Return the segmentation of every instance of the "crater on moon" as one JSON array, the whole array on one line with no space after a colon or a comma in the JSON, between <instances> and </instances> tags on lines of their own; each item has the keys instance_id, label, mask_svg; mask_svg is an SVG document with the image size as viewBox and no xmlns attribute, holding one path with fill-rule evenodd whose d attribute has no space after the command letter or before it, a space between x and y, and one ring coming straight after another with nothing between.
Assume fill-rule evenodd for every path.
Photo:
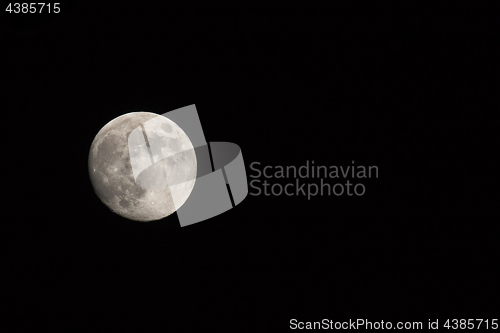
<instances>
[{"instance_id":1,"label":"crater on moon","mask_svg":"<svg viewBox=\"0 0 500 333\"><path fill-rule=\"evenodd\" d=\"M114 119L104 126L95 137L90 148L88 164L90 178L95 192L102 202L114 212L128 219L145 222L161 219L175 212L188 198L193 188L196 179L197 165L196 157L193 146L188 137L178 125L164 116L147 112L135 112L125 114Z\"/></svg>"}]
</instances>

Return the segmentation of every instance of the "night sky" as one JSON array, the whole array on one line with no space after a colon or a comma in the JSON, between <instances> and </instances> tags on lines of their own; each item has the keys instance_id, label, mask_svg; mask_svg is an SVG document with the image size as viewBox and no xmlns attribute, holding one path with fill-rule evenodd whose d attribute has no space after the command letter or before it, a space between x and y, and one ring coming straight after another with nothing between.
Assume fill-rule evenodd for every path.
<instances>
[{"instance_id":1,"label":"night sky","mask_svg":"<svg viewBox=\"0 0 500 333\"><path fill-rule=\"evenodd\" d=\"M497 126L494 121L498 106L496 73L498 38L492 32L497 19L492 8L383 5L368 4L319 6L300 3L283 5L237 5L161 3L113 4L79 2L61 3L61 14L18 14L2 12L0 20L0 106L2 110L6 199L1 226L2 277L8 277L1 290L4 332L55 330L97 332L130 329L146 332L230 331L275 332L289 330L289 319L312 321L326 318L338 321L361 318L386 321L461 318L494 318L498 316L499 246L497 170ZM379 177L362 180L367 189L363 196L248 196L238 207L216 217L182 229L175 214L154 223L137 223L113 214L95 195L87 172L88 153L94 136L109 121L127 112L144 111L160 114L195 103L207 141L230 141L240 145L248 176L256 174L249 167L252 162L273 166L302 166L308 161L327 166L378 165ZM283 185L295 179L269 179Z\"/></svg>"}]
</instances>

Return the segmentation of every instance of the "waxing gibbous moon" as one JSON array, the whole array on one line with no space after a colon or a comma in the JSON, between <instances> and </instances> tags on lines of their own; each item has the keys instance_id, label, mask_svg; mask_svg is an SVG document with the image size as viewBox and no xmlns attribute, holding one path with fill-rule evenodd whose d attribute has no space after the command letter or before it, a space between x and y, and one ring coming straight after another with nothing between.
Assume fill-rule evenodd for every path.
<instances>
[{"instance_id":1,"label":"waxing gibbous moon","mask_svg":"<svg viewBox=\"0 0 500 333\"><path fill-rule=\"evenodd\" d=\"M96 194L105 205L118 215L136 221L147 222L161 219L173 213L182 206L189 196L195 184L197 169L196 157L192 143L183 130L171 120L158 114L146 112L134 112L122 115L109 122L98 132L91 145L88 163L90 179Z\"/></svg>"}]
</instances>

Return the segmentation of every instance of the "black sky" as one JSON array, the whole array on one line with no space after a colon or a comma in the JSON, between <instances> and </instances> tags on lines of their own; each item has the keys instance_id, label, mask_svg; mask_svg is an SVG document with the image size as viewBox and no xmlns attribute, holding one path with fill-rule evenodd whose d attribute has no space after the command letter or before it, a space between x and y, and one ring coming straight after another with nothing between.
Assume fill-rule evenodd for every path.
<instances>
[{"instance_id":1,"label":"black sky","mask_svg":"<svg viewBox=\"0 0 500 333\"><path fill-rule=\"evenodd\" d=\"M62 8L61 15L30 16L2 13L1 105L7 120L4 124L7 204L1 226L5 275L9 282L2 287L8 331L61 327L71 331L107 331L136 324L147 331L221 329L260 331L286 331L291 318L305 320L371 318L375 320L422 320L437 318L487 318L498 311L498 242L496 172L495 69L498 41L492 33L496 19L492 8L368 5L317 7L310 5L252 5L244 6L157 4L115 5L78 3ZM241 147L246 166L255 161L268 165L302 165L307 160L324 165L378 165L380 177L365 182L367 190L363 197L247 197L241 205L221 216L181 229L175 216L148 225L126 220L110 212L94 194L87 172L88 150L95 135L107 122L124 113L138 111L162 113L195 103L208 141L232 141Z\"/></svg>"}]
</instances>

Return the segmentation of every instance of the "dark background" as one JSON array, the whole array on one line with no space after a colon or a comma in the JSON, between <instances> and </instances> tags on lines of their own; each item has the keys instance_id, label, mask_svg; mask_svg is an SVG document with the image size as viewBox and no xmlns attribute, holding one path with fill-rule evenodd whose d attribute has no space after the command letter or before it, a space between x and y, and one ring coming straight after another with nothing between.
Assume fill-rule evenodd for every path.
<instances>
[{"instance_id":1,"label":"dark background","mask_svg":"<svg viewBox=\"0 0 500 333\"><path fill-rule=\"evenodd\" d=\"M498 42L493 31L497 16L491 7L363 5L319 7L304 4L268 5L170 4L113 4L78 2L61 4L61 14L1 14L1 107L4 120L5 209L1 224L3 271L2 297L5 331L55 329L94 332L136 327L142 331L198 331L212 329L238 331L286 331L292 318L308 322L328 318L337 321L360 318L389 321L458 318L494 318L498 313L499 279L497 159L495 114L498 108L496 73ZM239 144L250 176L249 164L257 160L264 165L301 165L313 159L316 165L378 165L380 178L365 181L366 193L363 197L248 197L235 209L199 224L181 228L175 215L158 222L139 223L120 218L103 205L93 191L87 172L88 151L95 135L107 122L124 113L138 111L162 113L195 103L208 141L227 141Z\"/></svg>"}]
</instances>

